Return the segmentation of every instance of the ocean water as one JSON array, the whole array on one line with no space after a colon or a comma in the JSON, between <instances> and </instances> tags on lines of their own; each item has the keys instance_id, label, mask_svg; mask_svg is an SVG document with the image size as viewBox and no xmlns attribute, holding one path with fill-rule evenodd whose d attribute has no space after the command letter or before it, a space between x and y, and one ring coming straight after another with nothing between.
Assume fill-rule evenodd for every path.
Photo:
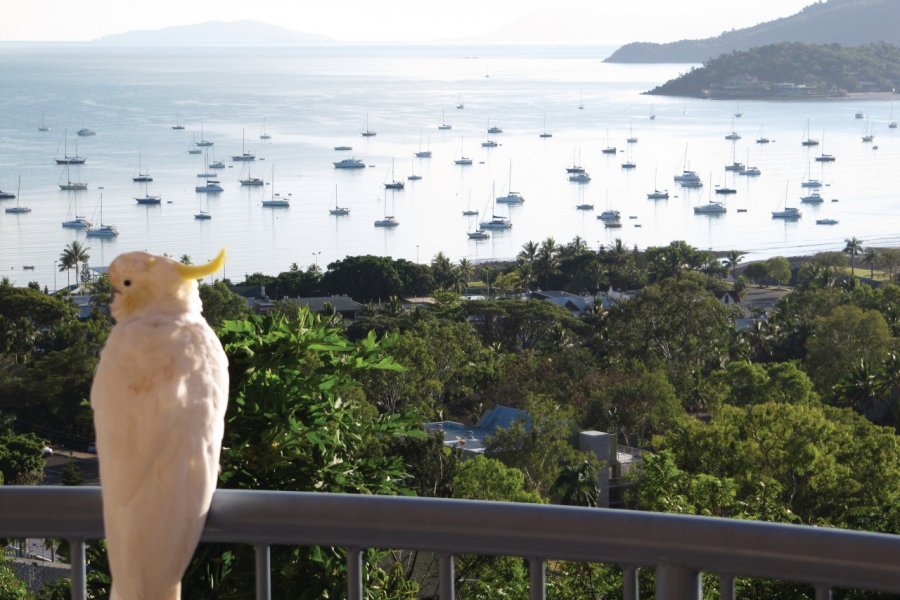
<instances>
[{"instance_id":1,"label":"ocean water","mask_svg":"<svg viewBox=\"0 0 900 600\"><path fill-rule=\"evenodd\" d=\"M614 65L601 63L609 47L348 46L297 48L119 48L83 45L4 45L0 47L0 190L15 192L21 175L21 203L33 211L19 216L0 211L0 274L21 285L34 279L52 289L66 282L54 265L65 245L76 238L89 244L92 265L103 266L121 252L139 249L202 261L228 246L227 278L237 279L257 271L275 274L295 263L324 265L345 256L370 253L426 262L441 250L453 259L513 258L524 243L552 237L561 244L578 235L593 247L619 239L642 248L681 239L701 248L744 250L753 258L842 248L845 239L855 235L867 245L900 245L900 129L889 129L891 101L858 99L820 102L709 101L645 96L640 93L689 69L692 65ZM201 132L214 143L208 159L226 162L218 177L226 191L216 195L195 194L206 156L186 153ZM118 226L120 237L101 241L60 226L74 208L96 222L102 193L104 222ZM477 242L467 238L479 219L460 214L467 208L511 217L513 228ZM708 201L715 184L737 188L726 200L727 214L716 217L694 215L693 206ZM76 148L87 164L71 168L71 179L88 183L87 192L59 191L67 173L52 159ZM822 205L800 205L801 181L811 176L824 181ZM145 190L164 199L160 206L138 206L133 198L145 194L144 184L131 182L139 164L155 178ZM258 155L249 172L268 181L264 188L240 187L249 165L229 159L240 152L245 149ZM679 188L671 178L686 166L698 172L706 186L698 191ZM763 175L748 178L723 171L733 159L758 167ZM292 199L290 209L264 209L259 202L273 190ZM579 161L593 177L589 184L569 183L565 168ZM622 229L607 229L595 216L607 208L622 212ZM491 199L511 189L525 196L522 206L492 206ZM770 217L785 204L802 208L802 219L787 223ZM331 163L352 156L366 161L366 170L335 170ZM401 225L389 230L374 227L374 220L392 213ZM800 145L807 124L824 146L805 148ZM395 193L383 188L393 173L407 188ZM342 218L328 214L336 199L352 213ZM669 200L647 200L654 187L670 190ZM836 155L835 163L821 164L812 159L822 151ZM867 126L874 132L876 149L860 140ZM96 130L96 136L79 138L73 133L84 126ZM815 225L817 217L839 219L838 226ZM432 159L413 158L419 147L431 149ZM453 164L462 153L474 160L470 167ZM213 214L208 222L192 218L201 208ZM761 131L774 142L765 146L754 143ZM575 210L578 203L594 203L595 211ZM724 138L733 129L743 137L735 143ZM619 148L615 156L600 153L607 144ZM502 127L504 133L486 136L488 126ZM361 137L367 119L375 137ZM51 132L38 132L42 114ZM335 152L336 145L352 145L352 152ZM638 165L631 171L620 168L629 159ZM480 147L488 136L498 147ZM259 139L264 123L271 140ZM172 130L177 117L187 129ZM437 130L443 118L453 129ZM405 181L414 171L422 180ZM539 138L545 127L554 137ZM640 140L626 145L629 134Z\"/></svg>"}]
</instances>

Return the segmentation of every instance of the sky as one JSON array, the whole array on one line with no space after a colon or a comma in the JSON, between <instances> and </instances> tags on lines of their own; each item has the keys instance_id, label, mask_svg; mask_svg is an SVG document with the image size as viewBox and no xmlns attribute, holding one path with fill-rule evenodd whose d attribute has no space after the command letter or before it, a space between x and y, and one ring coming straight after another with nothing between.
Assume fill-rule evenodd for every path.
<instances>
[{"instance_id":1,"label":"sky","mask_svg":"<svg viewBox=\"0 0 900 600\"><path fill-rule=\"evenodd\" d=\"M633 41L668 41L712 36L732 28L740 28L794 13L815 0L682 0L630 0L624 3L607 0L459 0L436 2L425 0L389 0L385 2L359 0L76 0L0 0L0 41L88 41L110 34L211 21L257 20L302 32L321 34L342 42L422 42L468 40L483 42L485 36L502 29L502 41L581 42L588 40L603 44L617 44Z\"/></svg>"}]
</instances>

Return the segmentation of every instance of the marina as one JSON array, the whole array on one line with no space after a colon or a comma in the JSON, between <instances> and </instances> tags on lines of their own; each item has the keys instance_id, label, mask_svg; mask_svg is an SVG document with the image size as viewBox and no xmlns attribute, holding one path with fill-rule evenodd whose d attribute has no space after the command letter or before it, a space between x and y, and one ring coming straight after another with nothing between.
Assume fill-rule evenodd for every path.
<instances>
[{"instance_id":1,"label":"marina","mask_svg":"<svg viewBox=\"0 0 900 600\"><path fill-rule=\"evenodd\" d=\"M140 47L120 50L126 58L151 64L159 79L158 89L146 88L141 75L97 48L24 48L0 56L0 66L13 93L0 98L0 189L13 190L20 174L30 214L0 213L0 269L16 283L52 283L54 263L63 245L85 236L85 229L61 227L77 192L85 220L101 223L93 208L104 193L104 221L116 224L119 236L90 238L92 265L101 266L123 251L136 249L206 260L222 246L229 246L229 279L255 272L277 273L317 252L323 265L348 255L375 254L415 260L417 246L424 261L441 251L454 260L510 259L526 241L585 239L591 245L611 244L617 238L642 248L681 239L701 248L746 250L749 259L838 249L853 235L872 245L900 245L900 170L900 131L891 128L890 102L862 99L853 101L741 102L744 119L734 120L734 103L640 95L691 65L611 65L600 62L610 49L601 46L499 47L432 46L167 49L157 56ZM197 159L185 153L198 142L214 143L219 155L278 163L280 196L291 199L289 211L262 211L262 201L273 198L268 184L240 185L251 177L240 161L221 166L210 183L198 185ZM712 174L708 185L730 190L728 211L714 219L695 218L694 207L709 201L699 180L679 182L666 198L662 183L688 170ZM494 224L489 206L478 217L459 214L468 197L488 198L493 183L509 199L510 163L514 164L514 189L527 203L507 201L499 213L516 227ZM785 182L792 181L791 202L807 194L796 182L816 185L823 202L804 203L804 219L771 219L783 204ZM586 207L603 205L605 189L641 227L607 228ZM160 204L136 204L133 178L138 157L153 168L153 195L165 198ZM60 190L60 160L71 159L76 137L78 158L91 157L77 171L87 190ZM445 106L456 106L465 96L465 110L454 112L452 135L423 136ZM250 152L242 131L256 123L271 137ZM801 144L817 131L840 161L820 161L821 149ZM853 117L858 109L867 115L866 131L878 136L879 150L860 142L861 122ZM640 140L624 153L604 154L602 150L635 137L634 123L640 123ZM501 122L503 144L485 148L478 140ZM372 227L384 214L385 199L400 227ZM352 213L334 218L336 184ZM493 229L487 240L469 236L480 220ZM752 172L722 169L744 155ZM233 84L245 75L267 83L254 87ZM402 193L384 186L404 179L411 182ZM96 136L71 135L88 122ZM216 219L196 219L198 203ZM36 131L42 120L55 125L51 132ZM548 121L553 123L553 138L541 138ZM0 200L3 209L15 206L15 200ZM181 66L189 53L188 78ZM722 139L731 130L742 139ZM756 144L764 131L769 143ZM489 59L491 78L483 77Z\"/></svg>"}]
</instances>

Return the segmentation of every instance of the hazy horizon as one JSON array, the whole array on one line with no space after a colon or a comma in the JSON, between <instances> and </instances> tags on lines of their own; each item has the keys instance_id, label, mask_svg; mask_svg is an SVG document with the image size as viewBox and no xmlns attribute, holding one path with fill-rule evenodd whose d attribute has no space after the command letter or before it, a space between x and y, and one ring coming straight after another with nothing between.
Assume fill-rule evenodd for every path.
<instances>
[{"instance_id":1,"label":"hazy horizon","mask_svg":"<svg viewBox=\"0 0 900 600\"><path fill-rule=\"evenodd\" d=\"M159 0L152 5L111 0L87 0L77 4L56 0L33 3L15 3L4 0L4 18L0 23L0 42L88 42L109 35L140 31L151 31L212 21L230 22L252 20L306 34L324 35L338 43L488 43L580 43L619 44L635 41L667 42L679 39L707 37L791 15L813 2L809 0L787 0L746 11L746 3L733 0L686 0L678 4L656 0L636 0L628 4L606 7L587 0L570 0L564 4L547 0L496 0L488 3L471 0L457 0L452 8L435 14L436 6L404 0L392 1L389 6L354 0L326 6L285 5L275 0L263 0L250 4L236 0L182 2Z\"/></svg>"}]
</instances>

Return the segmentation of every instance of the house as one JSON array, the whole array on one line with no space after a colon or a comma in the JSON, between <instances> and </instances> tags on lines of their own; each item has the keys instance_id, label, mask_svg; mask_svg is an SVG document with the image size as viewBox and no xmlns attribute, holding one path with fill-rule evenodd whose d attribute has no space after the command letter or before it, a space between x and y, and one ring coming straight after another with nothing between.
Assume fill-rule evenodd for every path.
<instances>
[{"instance_id":1,"label":"house","mask_svg":"<svg viewBox=\"0 0 900 600\"><path fill-rule=\"evenodd\" d=\"M734 291L728 290L726 291L718 291L714 292L715 297L725 306L740 306L740 299Z\"/></svg>"},{"instance_id":2,"label":"house","mask_svg":"<svg viewBox=\"0 0 900 600\"><path fill-rule=\"evenodd\" d=\"M426 431L437 431L442 433L445 446L460 449L464 456L474 457L485 452L485 439L494 434L499 429L507 429L517 422L522 422L526 431L530 431L532 426L531 418L526 411L505 406L496 406L482 415L474 426L468 427L461 423L450 421L445 421L426 423L423 426Z\"/></svg>"},{"instance_id":3,"label":"house","mask_svg":"<svg viewBox=\"0 0 900 600\"><path fill-rule=\"evenodd\" d=\"M595 304L596 300L593 296L582 296L563 291L537 291L530 294L530 299L547 301L567 310L576 316L581 315Z\"/></svg>"}]
</instances>

